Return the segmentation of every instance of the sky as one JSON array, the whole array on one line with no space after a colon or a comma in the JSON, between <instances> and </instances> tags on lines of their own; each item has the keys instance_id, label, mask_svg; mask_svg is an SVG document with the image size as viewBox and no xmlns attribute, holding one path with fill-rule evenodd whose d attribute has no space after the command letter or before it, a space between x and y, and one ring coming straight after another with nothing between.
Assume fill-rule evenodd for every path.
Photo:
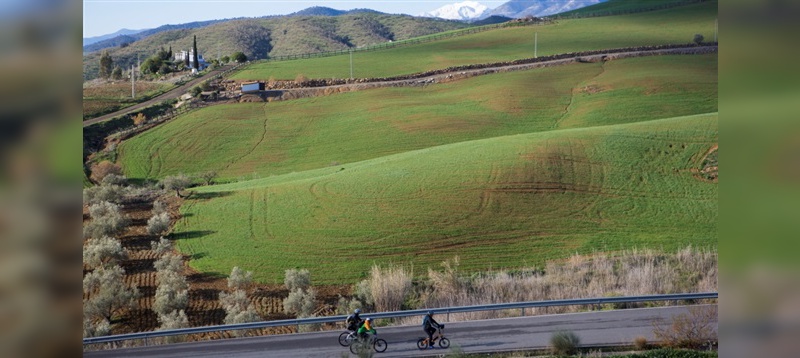
<instances>
[{"instance_id":1,"label":"sky","mask_svg":"<svg viewBox=\"0 0 800 358\"><path fill-rule=\"evenodd\" d=\"M461 0L442 1L430 0L384 0L372 1L338 0L295 1L285 0L83 0L83 37L91 37L110 34L124 28L134 30L155 28L167 24L179 24L197 21L243 17L257 17L271 15L284 15L314 6L323 6L341 10L348 10L358 8L367 8L387 13L418 15L423 12L429 12L445 5L465 1ZM495 8L509 0L476 0L489 8Z\"/></svg>"}]
</instances>

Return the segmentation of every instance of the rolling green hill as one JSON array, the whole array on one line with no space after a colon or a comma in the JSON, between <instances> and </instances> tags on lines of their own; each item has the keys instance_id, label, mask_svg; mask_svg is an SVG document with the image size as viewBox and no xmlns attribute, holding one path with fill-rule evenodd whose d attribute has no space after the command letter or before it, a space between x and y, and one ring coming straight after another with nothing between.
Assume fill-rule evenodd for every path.
<instances>
[{"instance_id":1,"label":"rolling green hill","mask_svg":"<svg viewBox=\"0 0 800 358\"><path fill-rule=\"evenodd\" d=\"M469 64L498 62L534 57L534 32L538 33L538 55L542 56L572 52L639 46L684 43L690 43L696 33L705 34L708 39L713 36L714 22L717 17L717 1L709 1L665 10L626 15L579 19L565 19L551 25L515 27L499 29L410 46L371 52L354 52L353 57L354 76L358 78L385 77L408 74ZM231 78L241 80L266 80L270 78L294 80L299 73L308 78L348 78L350 74L350 60L348 55L330 57L285 61L256 63L234 74Z\"/></svg>"},{"instance_id":2,"label":"rolling green hill","mask_svg":"<svg viewBox=\"0 0 800 358\"><path fill-rule=\"evenodd\" d=\"M353 162L450 143L491 137L556 129L613 124L717 111L717 55L645 57L600 63L581 64L483 76L456 82L420 88L388 88L283 102L218 105L196 111L123 142L119 148L119 157L128 178L155 179L180 173L191 174L213 169L225 180L243 179L288 173ZM194 153L193 160L187 160L184 153Z\"/></svg>"},{"instance_id":3,"label":"rolling green hill","mask_svg":"<svg viewBox=\"0 0 800 358\"><path fill-rule=\"evenodd\" d=\"M689 245L716 246L717 184L697 180L691 170L699 167L703 153L719 140L716 113L618 125L560 130L469 141L414 151L344 165L225 185L198 188L197 199L187 201L181 209L185 216L174 229L179 250L192 256L191 265L200 271L225 273L234 265L253 271L256 281L279 283L286 268L311 268L316 284L353 283L374 263L413 264L418 273L448 257L459 255L466 271L511 268L543 264L546 260L564 258L576 252L610 251L640 247L656 247L671 251Z\"/></svg>"}]
</instances>

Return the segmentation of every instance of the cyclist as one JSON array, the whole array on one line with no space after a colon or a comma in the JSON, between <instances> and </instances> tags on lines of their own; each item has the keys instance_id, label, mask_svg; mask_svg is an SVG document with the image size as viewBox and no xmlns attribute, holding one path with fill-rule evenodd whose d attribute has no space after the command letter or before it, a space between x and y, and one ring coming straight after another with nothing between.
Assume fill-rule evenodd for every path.
<instances>
[{"instance_id":1,"label":"cyclist","mask_svg":"<svg viewBox=\"0 0 800 358\"><path fill-rule=\"evenodd\" d=\"M423 328L425 332L428 336L428 340L429 348L434 348L433 341L433 335L436 331L436 329L443 326L434 320L432 311L428 311L426 316L423 319Z\"/></svg>"},{"instance_id":2,"label":"cyclist","mask_svg":"<svg viewBox=\"0 0 800 358\"><path fill-rule=\"evenodd\" d=\"M371 318L367 318L364 322L364 324L358 329L357 333L360 338L364 340L368 339L368 333L373 335L377 334L376 330L372 327L372 320Z\"/></svg>"},{"instance_id":3,"label":"cyclist","mask_svg":"<svg viewBox=\"0 0 800 358\"><path fill-rule=\"evenodd\" d=\"M362 320L359 315L361 311L359 310L361 309L355 309L353 313L347 317L345 322L347 326L347 330L352 331L356 331L360 328L362 324Z\"/></svg>"}]
</instances>

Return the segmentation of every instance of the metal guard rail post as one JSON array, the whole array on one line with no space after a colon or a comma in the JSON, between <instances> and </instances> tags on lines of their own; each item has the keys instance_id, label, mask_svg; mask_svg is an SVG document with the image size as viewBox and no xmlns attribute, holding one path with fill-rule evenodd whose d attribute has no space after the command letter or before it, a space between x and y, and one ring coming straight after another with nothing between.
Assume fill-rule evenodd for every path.
<instances>
[{"instance_id":1,"label":"metal guard rail post","mask_svg":"<svg viewBox=\"0 0 800 358\"><path fill-rule=\"evenodd\" d=\"M718 299L718 292L707 292L705 293L692 293L634 296L593 298L522 302L436 308L366 314L363 316L373 318L394 318L425 315L429 311L439 314L447 314L456 313L541 307L621 303L660 301L673 301L707 299ZM280 320L188 328L135 333L107 336L84 338L83 344L92 344L114 342L119 341L178 335L237 330L257 329L270 327L287 326L296 326L302 324L314 324L343 322L347 315Z\"/></svg>"}]
</instances>

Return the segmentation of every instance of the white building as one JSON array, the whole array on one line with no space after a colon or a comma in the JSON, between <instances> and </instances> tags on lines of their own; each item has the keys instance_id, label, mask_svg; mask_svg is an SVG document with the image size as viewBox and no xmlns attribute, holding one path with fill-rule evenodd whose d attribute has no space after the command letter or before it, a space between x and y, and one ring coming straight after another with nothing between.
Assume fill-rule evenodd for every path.
<instances>
[{"instance_id":1,"label":"white building","mask_svg":"<svg viewBox=\"0 0 800 358\"><path fill-rule=\"evenodd\" d=\"M193 64L194 60L194 53L192 49L188 51L181 51L174 53L174 60L177 61L185 62L186 57L188 56L189 62L189 67L194 68ZM198 54L198 63L199 65L197 69L202 70L209 66L204 59L202 55Z\"/></svg>"}]
</instances>

